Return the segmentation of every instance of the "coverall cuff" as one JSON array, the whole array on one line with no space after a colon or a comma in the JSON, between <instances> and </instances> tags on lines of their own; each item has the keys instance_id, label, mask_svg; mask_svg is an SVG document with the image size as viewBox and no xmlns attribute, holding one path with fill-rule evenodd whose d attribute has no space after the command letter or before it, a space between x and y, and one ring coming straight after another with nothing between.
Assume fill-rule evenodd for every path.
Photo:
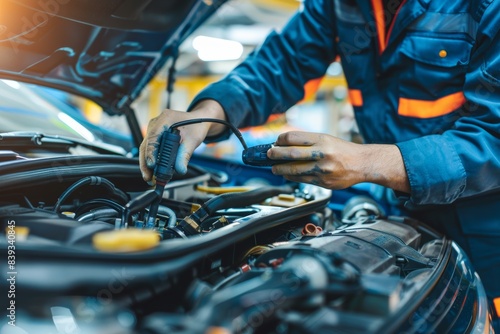
<instances>
[{"instance_id":1,"label":"coverall cuff","mask_svg":"<svg viewBox=\"0 0 500 334\"><path fill-rule=\"evenodd\" d=\"M243 94L241 94L238 88L230 84L223 81L219 81L210 85L197 95L191 103L188 109L190 111L200 102L208 99L217 101L221 105L226 116L227 121L237 127L242 123L244 115L242 111L249 109L245 104L245 98ZM228 127L224 132L216 136L207 137L204 142L209 143L222 141L228 139L232 133Z\"/></svg>"},{"instance_id":2,"label":"coverall cuff","mask_svg":"<svg viewBox=\"0 0 500 334\"><path fill-rule=\"evenodd\" d=\"M454 147L447 142L441 135L431 135L396 144L402 155L408 178L411 190L410 204L422 205L429 204L449 204L458 198L466 188L466 173L463 165Z\"/></svg>"}]
</instances>

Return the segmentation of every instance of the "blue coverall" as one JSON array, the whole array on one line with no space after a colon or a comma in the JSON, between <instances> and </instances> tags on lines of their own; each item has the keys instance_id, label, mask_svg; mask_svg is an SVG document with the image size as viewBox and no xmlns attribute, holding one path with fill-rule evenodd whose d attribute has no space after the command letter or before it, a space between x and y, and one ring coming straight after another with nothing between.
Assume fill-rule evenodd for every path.
<instances>
[{"instance_id":1,"label":"blue coverall","mask_svg":"<svg viewBox=\"0 0 500 334\"><path fill-rule=\"evenodd\" d=\"M405 204L412 214L445 233L460 244L469 255L484 284L490 299L500 297L500 166L500 0L404 0L402 6L381 12L382 0L306 0L303 9L296 14L280 33L271 33L262 45L221 81L211 85L196 97L192 105L204 99L214 99L222 105L230 122L240 127L261 124L273 113L283 112L303 98L305 83L323 75L331 62L340 55L360 131L366 143L395 143L401 151L412 192ZM391 26L384 23L388 18L392 19Z\"/></svg>"}]
</instances>

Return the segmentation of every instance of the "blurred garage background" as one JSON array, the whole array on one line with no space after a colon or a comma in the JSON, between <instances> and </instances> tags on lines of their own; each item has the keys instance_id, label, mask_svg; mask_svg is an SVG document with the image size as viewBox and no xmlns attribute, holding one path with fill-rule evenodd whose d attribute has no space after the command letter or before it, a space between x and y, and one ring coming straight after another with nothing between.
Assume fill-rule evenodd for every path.
<instances>
[{"instance_id":1,"label":"blurred garage background","mask_svg":"<svg viewBox=\"0 0 500 334\"><path fill-rule=\"evenodd\" d=\"M245 58L245 56L261 43L269 32L274 29L279 31L289 18L301 5L300 0L235 0L226 4L208 21L183 43L176 66L174 91L171 97L171 109L185 110L194 96L208 84L221 78ZM244 131L244 135L249 145L273 142L279 133L295 129L328 133L352 141L360 141L353 117L353 111L347 100L347 88L339 62L333 62L324 77L318 82L310 83L306 89L306 95L303 101L282 115L272 116L265 125ZM134 105L142 128L145 133L148 120L158 115L167 106L167 76L170 64L168 64L151 83ZM105 115L99 107L88 101L75 100L76 103L90 122L118 130L123 133L127 126L124 122L118 122L110 116ZM225 142L208 146L202 145L197 152L214 156L218 158L240 159L241 146L234 138Z\"/></svg>"}]
</instances>

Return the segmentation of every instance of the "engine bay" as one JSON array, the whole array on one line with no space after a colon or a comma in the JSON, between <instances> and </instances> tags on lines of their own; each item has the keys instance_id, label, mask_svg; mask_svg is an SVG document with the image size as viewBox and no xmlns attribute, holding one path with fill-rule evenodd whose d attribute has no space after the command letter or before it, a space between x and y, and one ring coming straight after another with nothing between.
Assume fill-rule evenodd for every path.
<instances>
[{"instance_id":1,"label":"engine bay","mask_svg":"<svg viewBox=\"0 0 500 334\"><path fill-rule=\"evenodd\" d=\"M166 186L154 225L146 223L151 189L141 178L136 160L113 156L48 158L4 163L0 169L0 218L1 230L0 247L6 250L15 246L15 289L18 325L30 333L48 332L81 333L320 333L337 329L341 332L358 333L380 332L396 325L405 308L431 280L449 248L449 241L418 222L400 217L384 217L366 209L369 205L353 205L342 218L328 206L332 191L310 185L285 183L277 185L226 185L221 174L192 164L186 176L177 176ZM3 280L5 288L13 287Z\"/></svg>"}]
</instances>

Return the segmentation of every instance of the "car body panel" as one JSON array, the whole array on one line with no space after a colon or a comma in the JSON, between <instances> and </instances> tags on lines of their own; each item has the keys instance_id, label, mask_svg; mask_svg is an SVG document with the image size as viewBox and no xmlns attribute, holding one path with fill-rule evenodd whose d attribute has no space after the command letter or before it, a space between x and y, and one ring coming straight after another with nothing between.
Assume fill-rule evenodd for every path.
<instances>
[{"instance_id":1,"label":"car body panel","mask_svg":"<svg viewBox=\"0 0 500 334\"><path fill-rule=\"evenodd\" d=\"M122 113L123 106L128 106L135 100L146 85L162 67L168 59L176 55L179 44L225 1L172 1L152 0L130 1L57 0L49 1L28 1L2 0L0 18L0 76L4 78L40 84L66 91L89 98L99 104L109 113Z\"/></svg>"}]
</instances>

